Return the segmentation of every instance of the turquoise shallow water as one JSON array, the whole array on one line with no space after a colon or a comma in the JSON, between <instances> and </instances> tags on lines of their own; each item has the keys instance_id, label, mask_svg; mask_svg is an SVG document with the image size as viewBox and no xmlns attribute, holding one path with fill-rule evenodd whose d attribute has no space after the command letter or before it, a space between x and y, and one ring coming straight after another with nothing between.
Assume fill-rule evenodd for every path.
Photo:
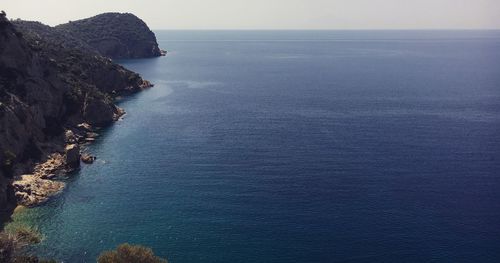
<instances>
[{"instance_id":1,"label":"turquoise shallow water","mask_svg":"<svg viewBox=\"0 0 500 263\"><path fill-rule=\"evenodd\" d=\"M340 31L243 31L162 31L156 33L161 46L169 50L168 57L120 62L155 83L155 87L119 102L128 111L124 120L105 130L90 150L99 158L95 164L84 167L69 180L67 190L46 205L24 213L25 220L38 224L46 239L35 250L45 256L69 262L93 262L100 252L124 242L143 244L152 247L156 253L175 262L498 262L500 258L500 102L500 32L496 31Z\"/></svg>"}]
</instances>

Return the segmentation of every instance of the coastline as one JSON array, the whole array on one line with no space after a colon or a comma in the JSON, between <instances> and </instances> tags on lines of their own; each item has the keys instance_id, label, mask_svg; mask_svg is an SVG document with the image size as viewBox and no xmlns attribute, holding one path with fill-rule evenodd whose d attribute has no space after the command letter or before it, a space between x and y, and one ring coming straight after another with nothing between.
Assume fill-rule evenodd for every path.
<instances>
[{"instance_id":1,"label":"coastline","mask_svg":"<svg viewBox=\"0 0 500 263\"><path fill-rule=\"evenodd\" d=\"M2 240L9 243L15 251L0 252L0 261L17 260L24 257L24 247L42 242L43 236L38 230L36 218L22 219L23 215L34 215L31 208L42 206L54 197L62 193L70 179L85 164L92 164L97 158L88 150L102 130L120 120L125 114L125 110L117 106L119 100L155 86L138 74L112 61L116 59L130 59L149 58L165 56L167 52L159 48L155 35L141 19L130 13L107 13L53 27L35 21L9 20L3 10L0 15L0 108L0 232ZM114 37L112 42L101 41L103 35ZM32 238L26 243L22 237Z\"/></svg>"},{"instance_id":2,"label":"coastline","mask_svg":"<svg viewBox=\"0 0 500 263\"><path fill-rule=\"evenodd\" d=\"M66 131L65 136L65 143L59 146L65 150L63 152L57 151L50 154L46 160L31 164L33 173L17 176L13 184L18 201L15 207L8 213L3 214L0 222L2 228L0 233L15 237L20 235L20 233L26 233L31 237L38 240L21 245L21 254L40 259L41 254L38 251L38 246L47 238L41 227L41 217L44 213L39 211L45 211L50 208L49 202L54 201L63 194L68 183L78 179L78 171L85 165L92 165L98 158L92 154L91 146L106 130L110 128L118 122L123 120L126 115L126 111L122 108L118 107L120 98L127 98L137 94L139 92L135 92L122 96L115 96L114 102L120 114L116 115L112 123L105 126L92 126L86 123L83 123ZM149 85L138 91L143 91L155 86L148 81L144 81ZM69 148L78 155L78 159L72 159L75 155L66 150ZM91 161L87 159L89 156Z\"/></svg>"},{"instance_id":3,"label":"coastline","mask_svg":"<svg viewBox=\"0 0 500 263\"><path fill-rule=\"evenodd\" d=\"M82 164L91 165L97 157L92 155L87 146L94 142L100 134L98 132L106 127L93 126L86 122L83 122L73 127L66 129L64 133L64 143L54 148L65 149L62 151L56 151L49 153L45 159L32 165L27 169L34 172L19 175L14 178L13 183L17 204L13 212L21 207L29 208L41 205L49 200L63 191L66 185L63 179L70 177L72 173L78 170ZM126 113L124 109L117 107L117 113L113 118L111 125L120 120ZM140 91L153 87L149 81L145 81ZM57 144L57 142L52 143Z\"/></svg>"},{"instance_id":4,"label":"coastline","mask_svg":"<svg viewBox=\"0 0 500 263\"><path fill-rule=\"evenodd\" d=\"M106 157L100 158L100 154L96 147L103 142L110 132L116 129L120 129L124 122L127 121L127 112L122 109L127 109L126 101L133 100L137 97L142 96L138 92L124 96L117 96L115 99L116 106L121 108L121 114L109 125L101 127L96 127L86 126L92 130L83 136L75 135L78 139L83 158L85 154L98 157L92 164L87 165L84 161L80 159L80 167L74 169L70 169L66 166L62 165L52 173L45 172L44 174L53 174L46 180L53 182L62 182L64 185L61 189L50 194L46 199L29 206L23 205L17 205L13 210L8 221L5 221L3 232L14 236L17 230L30 230L35 235L40 236L40 242L29 244L26 248L23 253L37 257L41 259L54 259L58 257L46 253L47 245L51 233L44 228L46 217L51 217L53 213L52 209L55 204L59 204L65 197L76 182L81 180L85 181L81 173L82 170L87 171L91 170L98 171L98 174L106 175L102 167L108 167ZM64 159L64 155L55 152L57 158L52 158L44 162L37 163L36 168L44 166L59 159ZM155 85L149 86L151 87L140 91L146 91ZM42 175L42 172L37 175Z\"/></svg>"},{"instance_id":5,"label":"coastline","mask_svg":"<svg viewBox=\"0 0 500 263\"><path fill-rule=\"evenodd\" d=\"M140 75L114 63L113 59L127 59L157 57L164 56L165 52L159 49L154 33L137 17L131 14L107 13L58 27L52 27L36 22L8 19L5 12L1 12L0 17L0 67L2 73L0 79L0 224L4 225L17 205L32 207L43 203L64 189L65 185L62 179L80 167L81 162L91 164L96 159L86 150L86 146L97 138L99 129L112 124L126 113L114 104L122 96L130 95L153 86L149 81L143 79ZM102 31L115 36L118 42L113 44L128 47L121 51L103 49L103 43L87 43L88 39L79 34L86 30L93 33L93 38L98 38ZM125 21L132 25L130 29L137 36L141 36L139 41L129 38L120 27Z\"/></svg>"}]
</instances>

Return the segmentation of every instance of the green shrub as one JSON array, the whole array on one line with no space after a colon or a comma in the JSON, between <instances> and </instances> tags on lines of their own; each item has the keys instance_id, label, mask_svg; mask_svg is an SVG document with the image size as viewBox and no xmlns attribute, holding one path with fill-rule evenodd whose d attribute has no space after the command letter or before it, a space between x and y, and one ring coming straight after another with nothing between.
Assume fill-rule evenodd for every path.
<instances>
[{"instance_id":1,"label":"green shrub","mask_svg":"<svg viewBox=\"0 0 500 263\"><path fill-rule=\"evenodd\" d=\"M138 262L145 263L167 263L167 260L158 257L154 255L153 251L149 248L141 246L135 245L131 245L126 243L118 246L116 250L103 252L99 257L97 261L99 263L134 263Z\"/></svg>"},{"instance_id":2,"label":"green shrub","mask_svg":"<svg viewBox=\"0 0 500 263\"><path fill-rule=\"evenodd\" d=\"M42 239L42 235L41 234L38 230L37 228L26 226L20 226L16 228L15 227L14 234L15 236L18 241L18 242L26 244L35 244L40 243Z\"/></svg>"},{"instance_id":3,"label":"green shrub","mask_svg":"<svg viewBox=\"0 0 500 263\"><path fill-rule=\"evenodd\" d=\"M28 245L38 243L41 241L41 234L34 228L22 226L20 227L12 228L4 232L0 232L0 262L3 263L57 263L53 260L40 260L38 257L26 254L26 250L25 249Z\"/></svg>"},{"instance_id":4,"label":"green shrub","mask_svg":"<svg viewBox=\"0 0 500 263\"><path fill-rule=\"evenodd\" d=\"M36 244L41 242L43 237L37 227L33 227L20 222L13 221L5 226L4 233L14 238L15 243L19 245L20 247L24 247L29 245Z\"/></svg>"}]
</instances>

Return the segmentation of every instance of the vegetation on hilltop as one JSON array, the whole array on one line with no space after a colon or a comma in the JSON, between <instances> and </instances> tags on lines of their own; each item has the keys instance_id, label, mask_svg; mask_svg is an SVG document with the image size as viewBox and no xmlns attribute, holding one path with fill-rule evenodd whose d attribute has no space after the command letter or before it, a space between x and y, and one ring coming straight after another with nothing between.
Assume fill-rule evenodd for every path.
<instances>
[{"instance_id":1,"label":"vegetation on hilltop","mask_svg":"<svg viewBox=\"0 0 500 263\"><path fill-rule=\"evenodd\" d=\"M162 55L158 46L155 35L149 28L146 23L134 15L129 13L105 13L93 17L75 21L71 21L68 23L56 26L55 29L63 34L75 39L79 39L87 44L104 56L112 58L135 58L156 57Z\"/></svg>"},{"instance_id":2,"label":"vegetation on hilltop","mask_svg":"<svg viewBox=\"0 0 500 263\"><path fill-rule=\"evenodd\" d=\"M66 34L62 31L56 30L52 27L48 26L36 21L26 21L18 19L12 22L20 33L21 32L28 41L34 45L34 47L41 51L45 50L49 48L56 50L73 50L97 55L99 53L84 41L78 38L73 37L71 34Z\"/></svg>"}]
</instances>

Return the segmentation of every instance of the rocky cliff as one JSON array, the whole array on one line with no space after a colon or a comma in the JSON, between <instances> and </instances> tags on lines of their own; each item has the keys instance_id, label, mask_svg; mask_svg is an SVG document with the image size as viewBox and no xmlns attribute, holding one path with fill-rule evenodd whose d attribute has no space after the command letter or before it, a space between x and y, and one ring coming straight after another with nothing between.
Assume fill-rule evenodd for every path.
<instances>
[{"instance_id":1,"label":"rocky cliff","mask_svg":"<svg viewBox=\"0 0 500 263\"><path fill-rule=\"evenodd\" d=\"M55 27L55 29L62 33L75 39L79 39L96 50L102 55L108 57L116 59L157 57L163 55L158 46L155 35L142 20L130 13L105 13L93 17L63 24Z\"/></svg>"},{"instance_id":2,"label":"rocky cliff","mask_svg":"<svg viewBox=\"0 0 500 263\"><path fill-rule=\"evenodd\" d=\"M0 210L9 210L18 202L37 202L33 198L33 185L42 184L52 189L58 189L58 185L49 182L39 181L49 179L56 170L64 168L70 170L75 165L75 147L91 133L93 128L109 125L124 112L113 103L116 96L133 93L150 86L149 82L142 79L139 75L113 63L110 59L99 55L90 45L83 44L75 37L64 37L61 31L35 22L18 22L14 24L5 17L5 13L0 13ZM128 54L143 54L141 49L133 53L129 45ZM19 180L19 184L12 185L14 179ZM151 48L158 47L152 44Z\"/></svg>"}]
</instances>

